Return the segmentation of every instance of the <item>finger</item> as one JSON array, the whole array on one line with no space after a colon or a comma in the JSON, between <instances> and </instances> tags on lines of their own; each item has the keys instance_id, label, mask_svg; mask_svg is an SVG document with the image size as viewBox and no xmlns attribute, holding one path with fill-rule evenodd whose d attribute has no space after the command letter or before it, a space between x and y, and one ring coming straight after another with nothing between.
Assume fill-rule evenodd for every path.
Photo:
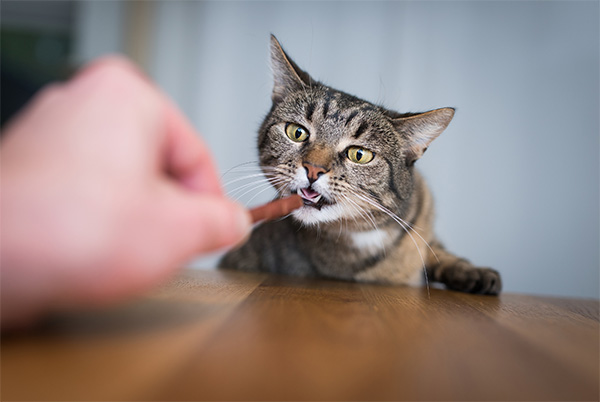
<instances>
[{"instance_id":1,"label":"finger","mask_svg":"<svg viewBox=\"0 0 600 402\"><path fill-rule=\"evenodd\" d=\"M87 64L75 73L69 82L77 82L87 80L99 74L103 74L107 71L111 70L116 71L120 74L124 74L133 77L147 85L154 86L153 82L150 79L141 69L128 59L119 55L107 55L99 58Z\"/></svg>"},{"instance_id":2,"label":"finger","mask_svg":"<svg viewBox=\"0 0 600 402\"><path fill-rule=\"evenodd\" d=\"M91 91L90 86L107 81L114 83L116 81L124 94L133 93L139 98L148 100L153 99L158 101L164 123L163 130L158 150L159 166L162 170L186 188L198 192L219 195L223 195L218 174L211 155L196 131L168 97L163 94L135 65L123 57L115 56L107 56L89 64L69 82L68 86L76 88L80 91Z\"/></svg>"},{"instance_id":3,"label":"finger","mask_svg":"<svg viewBox=\"0 0 600 402\"><path fill-rule=\"evenodd\" d=\"M189 258L196 254L215 251L238 243L251 232L251 218L246 208L223 197L211 195L193 196L179 194L171 199L168 207L164 211L168 220L167 224L168 242L167 246Z\"/></svg>"},{"instance_id":4,"label":"finger","mask_svg":"<svg viewBox=\"0 0 600 402\"><path fill-rule=\"evenodd\" d=\"M211 154L189 122L176 108L169 100L166 107L166 152L164 164L165 170L176 180L187 188L199 193L210 194L217 196L223 195L219 177Z\"/></svg>"}]
</instances>

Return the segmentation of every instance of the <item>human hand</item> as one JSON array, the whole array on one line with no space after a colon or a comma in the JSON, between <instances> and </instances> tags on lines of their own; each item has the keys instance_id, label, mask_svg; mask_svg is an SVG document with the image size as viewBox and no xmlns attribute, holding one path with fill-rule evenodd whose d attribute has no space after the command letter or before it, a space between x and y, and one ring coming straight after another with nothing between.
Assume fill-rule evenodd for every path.
<instances>
[{"instance_id":1,"label":"human hand","mask_svg":"<svg viewBox=\"0 0 600 402\"><path fill-rule=\"evenodd\" d=\"M0 151L2 160L1 205L2 324L11 326L33 319L38 314L50 309L112 302L147 289L157 284L195 254L211 251L240 241L250 230L249 216L243 208L224 197L211 156L188 122L170 101L127 61L112 57L92 64L67 83L55 85L42 91L6 130Z\"/></svg>"}]
</instances>

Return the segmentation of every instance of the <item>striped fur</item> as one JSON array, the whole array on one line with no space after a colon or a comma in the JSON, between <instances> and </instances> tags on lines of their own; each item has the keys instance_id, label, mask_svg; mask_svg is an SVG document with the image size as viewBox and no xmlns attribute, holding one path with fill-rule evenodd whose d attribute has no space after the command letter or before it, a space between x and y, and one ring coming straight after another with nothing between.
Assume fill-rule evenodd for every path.
<instances>
[{"instance_id":1,"label":"striped fur","mask_svg":"<svg viewBox=\"0 0 600 402\"><path fill-rule=\"evenodd\" d=\"M261 169L282 197L293 193L307 194L305 205L283 220L265 223L255 228L248 242L225 255L219 267L253 271L263 271L305 276L315 276L358 281L398 284L412 284L420 282L425 271L429 280L441 283L454 290L485 294L498 294L501 289L500 275L493 269L474 267L471 263L448 252L435 237L433 230L433 202L428 187L413 165L424 154L431 142L449 125L455 109L445 108L422 113L399 114L329 87L314 80L288 57L276 39L271 37L271 53L274 76L273 104L259 131L258 142ZM369 152L374 158L364 165L350 159L350 150L359 146L361 156ZM297 141L288 132L290 125L302 127L310 134L305 141Z\"/></svg>"}]
</instances>

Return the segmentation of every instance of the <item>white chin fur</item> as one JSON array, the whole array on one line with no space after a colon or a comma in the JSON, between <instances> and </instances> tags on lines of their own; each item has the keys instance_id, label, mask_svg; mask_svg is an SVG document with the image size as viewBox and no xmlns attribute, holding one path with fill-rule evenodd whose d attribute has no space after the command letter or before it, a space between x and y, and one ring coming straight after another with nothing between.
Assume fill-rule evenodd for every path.
<instances>
[{"instance_id":1,"label":"white chin fur","mask_svg":"<svg viewBox=\"0 0 600 402\"><path fill-rule=\"evenodd\" d=\"M325 205L319 210L313 207L307 206L303 206L292 213L292 216L299 221L305 224L312 225L320 223L325 223L332 222L342 219L344 211L337 203L332 205Z\"/></svg>"}]
</instances>

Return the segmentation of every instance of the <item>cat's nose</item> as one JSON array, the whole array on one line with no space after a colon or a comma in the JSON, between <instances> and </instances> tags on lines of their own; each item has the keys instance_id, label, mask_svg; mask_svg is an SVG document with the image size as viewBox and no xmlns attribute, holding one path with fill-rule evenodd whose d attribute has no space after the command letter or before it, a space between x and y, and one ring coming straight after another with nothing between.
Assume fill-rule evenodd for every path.
<instances>
[{"instance_id":1,"label":"cat's nose","mask_svg":"<svg viewBox=\"0 0 600 402\"><path fill-rule=\"evenodd\" d=\"M314 183L321 175L327 172L327 171L324 167L306 162L302 164L306 171L310 184Z\"/></svg>"}]
</instances>

